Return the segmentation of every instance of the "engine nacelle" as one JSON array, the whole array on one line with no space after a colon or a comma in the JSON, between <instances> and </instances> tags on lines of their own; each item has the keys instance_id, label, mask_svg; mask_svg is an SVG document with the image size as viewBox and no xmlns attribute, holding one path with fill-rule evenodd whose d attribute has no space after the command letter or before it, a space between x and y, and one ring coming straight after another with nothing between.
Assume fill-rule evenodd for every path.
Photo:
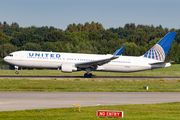
<instances>
[{"instance_id":1,"label":"engine nacelle","mask_svg":"<svg viewBox=\"0 0 180 120\"><path fill-rule=\"evenodd\" d=\"M73 71L77 71L77 68L72 64L65 63L61 65L61 72L72 73Z\"/></svg>"}]
</instances>

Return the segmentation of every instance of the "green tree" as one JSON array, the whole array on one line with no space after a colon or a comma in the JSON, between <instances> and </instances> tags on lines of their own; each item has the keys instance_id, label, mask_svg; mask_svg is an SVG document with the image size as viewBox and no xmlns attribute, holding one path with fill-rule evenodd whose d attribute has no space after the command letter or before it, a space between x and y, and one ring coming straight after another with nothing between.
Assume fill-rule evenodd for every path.
<instances>
[{"instance_id":1,"label":"green tree","mask_svg":"<svg viewBox=\"0 0 180 120\"><path fill-rule=\"evenodd\" d=\"M82 28L78 28L74 22L73 24L69 24L67 27L66 31L73 32L79 31L77 30ZM80 27L80 26L79 25L79 27Z\"/></svg>"},{"instance_id":2,"label":"green tree","mask_svg":"<svg viewBox=\"0 0 180 120\"><path fill-rule=\"evenodd\" d=\"M9 41L9 37L1 31L0 32L0 45L3 44L10 42Z\"/></svg>"},{"instance_id":3,"label":"green tree","mask_svg":"<svg viewBox=\"0 0 180 120\"><path fill-rule=\"evenodd\" d=\"M0 45L0 57L3 58L8 55L8 54L17 50L17 48L11 44L9 43L4 44Z\"/></svg>"},{"instance_id":4,"label":"green tree","mask_svg":"<svg viewBox=\"0 0 180 120\"><path fill-rule=\"evenodd\" d=\"M1 22L0 23L0 29L3 29L3 26Z\"/></svg>"},{"instance_id":5,"label":"green tree","mask_svg":"<svg viewBox=\"0 0 180 120\"><path fill-rule=\"evenodd\" d=\"M14 32L12 36L12 40L11 38L10 43L19 47L23 46L24 45L29 42L38 43L36 44L41 44L43 42L43 38L39 35L32 33L34 32L28 31L27 32L25 31L21 32Z\"/></svg>"},{"instance_id":6,"label":"green tree","mask_svg":"<svg viewBox=\"0 0 180 120\"><path fill-rule=\"evenodd\" d=\"M137 51L138 53L137 46L135 43L129 43L127 42L122 45L125 46L126 46L123 52L124 55L133 56L137 56L138 55Z\"/></svg>"},{"instance_id":7,"label":"green tree","mask_svg":"<svg viewBox=\"0 0 180 120\"><path fill-rule=\"evenodd\" d=\"M65 41L65 37L63 33L64 32L54 31L52 32L50 32L46 33L45 38L44 36L44 41L47 42L54 42L61 41Z\"/></svg>"},{"instance_id":8,"label":"green tree","mask_svg":"<svg viewBox=\"0 0 180 120\"><path fill-rule=\"evenodd\" d=\"M81 53L83 52L81 51L85 52L86 51L90 51L93 52L93 48L90 43L91 42L85 42L87 43L81 42L79 43L80 51L77 51ZM91 52L87 52L89 53Z\"/></svg>"},{"instance_id":9,"label":"green tree","mask_svg":"<svg viewBox=\"0 0 180 120\"><path fill-rule=\"evenodd\" d=\"M152 40L147 44L145 46L148 50L152 48L161 38L156 38Z\"/></svg>"},{"instance_id":10,"label":"green tree","mask_svg":"<svg viewBox=\"0 0 180 120\"><path fill-rule=\"evenodd\" d=\"M104 39L109 40L107 41L114 39L112 40L116 40L118 38L117 35L109 31L107 31L102 35L102 39Z\"/></svg>"},{"instance_id":11,"label":"green tree","mask_svg":"<svg viewBox=\"0 0 180 120\"><path fill-rule=\"evenodd\" d=\"M23 28L13 27L7 27L9 28L4 28L3 31L6 35L11 36L13 35L13 32L23 32L25 30Z\"/></svg>"},{"instance_id":12,"label":"green tree","mask_svg":"<svg viewBox=\"0 0 180 120\"><path fill-rule=\"evenodd\" d=\"M100 35L95 32L93 32L89 33L88 37L89 35L89 40L95 40L99 41L101 39L101 35Z\"/></svg>"},{"instance_id":13,"label":"green tree","mask_svg":"<svg viewBox=\"0 0 180 120\"><path fill-rule=\"evenodd\" d=\"M9 24L6 23L6 21L4 21L2 27L4 28L2 29L9 27Z\"/></svg>"},{"instance_id":14,"label":"green tree","mask_svg":"<svg viewBox=\"0 0 180 120\"><path fill-rule=\"evenodd\" d=\"M44 42L42 46L42 50L44 51L48 51L57 52L58 50L57 46L53 43L51 42Z\"/></svg>"},{"instance_id":15,"label":"green tree","mask_svg":"<svg viewBox=\"0 0 180 120\"><path fill-rule=\"evenodd\" d=\"M175 63L179 63L180 61L180 56L179 58L180 52L180 44L176 44L178 43L174 41L172 44L172 46L171 46L169 51L166 57L165 61L174 61Z\"/></svg>"},{"instance_id":16,"label":"green tree","mask_svg":"<svg viewBox=\"0 0 180 120\"><path fill-rule=\"evenodd\" d=\"M74 31L78 31L77 25L74 23L73 22Z\"/></svg>"},{"instance_id":17,"label":"green tree","mask_svg":"<svg viewBox=\"0 0 180 120\"><path fill-rule=\"evenodd\" d=\"M14 22L9 26L11 27L15 27L19 28L19 24L15 22Z\"/></svg>"},{"instance_id":18,"label":"green tree","mask_svg":"<svg viewBox=\"0 0 180 120\"><path fill-rule=\"evenodd\" d=\"M74 46L72 44L68 42L68 43L64 45L64 49L63 50L64 52L68 52L71 53L72 52L71 48Z\"/></svg>"},{"instance_id":19,"label":"green tree","mask_svg":"<svg viewBox=\"0 0 180 120\"><path fill-rule=\"evenodd\" d=\"M94 31L97 30L97 27L95 22L93 20L90 26L92 27L90 27L90 31Z\"/></svg>"},{"instance_id":20,"label":"green tree","mask_svg":"<svg viewBox=\"0 0 180 120\"><path fill-rule=\"evenodd\" d=\"M90 24L87 22L86 22L83 27L83 31L89 32L90 28Z\"/></svg>"},{"instance_id":21,"label":"green tree","mask_svg":"<svg viewBox=\"0 0 180 120\"><path fill-rule=\"evenodd\" d=\"M67 31L66 30L65 37L66 40L74 45L78 44L82 42L86 42L89 41L89 37L87 32L73 32L71 33Z\"/></svg>"},{"instance_id":22,"label":"green tree","mask_svg":"<svg viewBox=\"0 0 180 120\"><path fill-rule=\"evenodd\" d=\"M63 32L62 31L61 29L55 29L54 27L50 27L50 29L48 26L44 26L42 27L37 27L39 28L36 27L34 28L33 33L36 34L41 35L39 36L44 37L46 34L47 33L55 31ZM32 29L31 27L30 29Z\"/></svg>"},{"instance_id":23,"label":"green tree","mask_svg":"<svg viewBox=\"0 0 180 120\"><path fill-rule=\"evenodd\" d=\"M124 29L130 29L130 24L126 23L128 24L125 24Z\"/></svg>"},{"instance_id":24,"label":"green tree","mask_svg":"<svg viewBox=\"0 0 180 120\"><path fill-rule=\"evenodd\" d=\"M97 30L104 30L103 26L101 26L103 25L97 22L96 24Z\"/></svg>"},{"instance_id":25,"label":"green tree","mask_svg":"<svg viewBox=\"0 0 180 120\"><path fill-rule=\"evenodd\" d=\"M63 42L61 41L57 41L59 42L54 42L54 44L56 47L58 52L60 52L64 51L64 45L68 42L64 41Z\"/></svg>"},{"instance_id":26,"label":"green tree","mask_svg":"<svg viewBox=\"0 0 180 120\"><path fill-rule=\"evenodd\" d=\"M83 25L79 23L77 26L78 31L83 31Z\"/></svg>"},{"instance_id":27,"label":"green tree","mask_svg":"<svg viewBox=\"0 0 180 120\"><path fill-rule=\"evenodd\" d=\"M26 44L22 46L21 50L26 50L37 51L41 51L42 50L40 45L35 43L26 43Z\"/></svg>"}]
</instances>

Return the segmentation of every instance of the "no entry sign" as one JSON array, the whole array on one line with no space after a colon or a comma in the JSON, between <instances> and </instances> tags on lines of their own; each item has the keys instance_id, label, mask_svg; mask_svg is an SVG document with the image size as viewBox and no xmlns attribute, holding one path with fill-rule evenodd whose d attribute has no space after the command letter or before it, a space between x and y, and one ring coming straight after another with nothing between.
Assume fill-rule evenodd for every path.
<instances>
[{"instance_id":1,"label":"no entry sign","mask_svg":"<svg viewBox=\"0 0 180 120\"><path fill-rule=\"evenodd\" d=\"M98 110L97 112L97 116L100 117L123 117L123 111L112 111L102 110Z\"/></svg>"}]
</instances>

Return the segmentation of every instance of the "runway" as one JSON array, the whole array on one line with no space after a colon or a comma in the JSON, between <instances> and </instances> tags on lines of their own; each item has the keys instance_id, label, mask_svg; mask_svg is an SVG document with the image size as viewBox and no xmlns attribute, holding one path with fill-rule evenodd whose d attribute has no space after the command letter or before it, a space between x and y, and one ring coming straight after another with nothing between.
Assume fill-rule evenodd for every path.
<instances>
[{"instance_id":1,"label":"runway","mask_svg":"<svg viewBox=\"0 0 180 120\"><path fill-rule=\"evenodd\" d=\"M180 77L155 77L141 76L92 76L93 79L100 79L98 78L105 79L170 79L168 80L175 79L180 79ZM83 76L28 76L16 75L6 76L0 75L0 78L86 78ZM89 79L91 79L90 77Z\"/></svg>"},{"instance_id":2,"label":"runway","mask_svg":"<svg viewBox=\"0 0 180 120\"><path fill-rule=\"evenodd\" d=\"M142 104L161 103L176 102L180 102L180 92L9 92L3 91L5 92L0 92L0 111L10 111L19 110L36 109L55 108L74 107L71 105L76 104L81 104L81 107L86 106L90 106L109 105L113 105L134 104Z\"/></svg>"}]
</instances>

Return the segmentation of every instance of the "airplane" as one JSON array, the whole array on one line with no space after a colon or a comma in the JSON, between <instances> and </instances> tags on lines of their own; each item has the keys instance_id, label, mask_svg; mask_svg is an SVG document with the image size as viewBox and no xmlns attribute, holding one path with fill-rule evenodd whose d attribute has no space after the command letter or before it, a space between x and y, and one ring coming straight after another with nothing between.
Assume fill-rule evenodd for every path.
<instances>
[{"instance_id":1,"label":"airplane","mask_svg":"<svg viewBox=\"0 0 180 120\"><path fill-rule=\"evenodd\" d=\"M93 71L97 71L116 72L128 72L126 73L140 71L157 69L158 68L169 67L173 61L164 61L166 56L173 41L176 35L176 32L169 32L157 43L148 51L143 55L141 56L123 56L122 53L125 47L124 45L121 49L116 50L116 51L113 55L109 54L105 55L97 54L91 54L73 53L53 52L31 51L18 51L10 53L9 55L4 58L4 61L14 66L16 71L15 73L18 74L18 69L19 67L30 68L52 68L61 69L62 72L65 72L70 73L78 71L85 70L86 72L83 77L87 77L91 78L93 74L89 72Z\"/></svg>"}]
</instances>

